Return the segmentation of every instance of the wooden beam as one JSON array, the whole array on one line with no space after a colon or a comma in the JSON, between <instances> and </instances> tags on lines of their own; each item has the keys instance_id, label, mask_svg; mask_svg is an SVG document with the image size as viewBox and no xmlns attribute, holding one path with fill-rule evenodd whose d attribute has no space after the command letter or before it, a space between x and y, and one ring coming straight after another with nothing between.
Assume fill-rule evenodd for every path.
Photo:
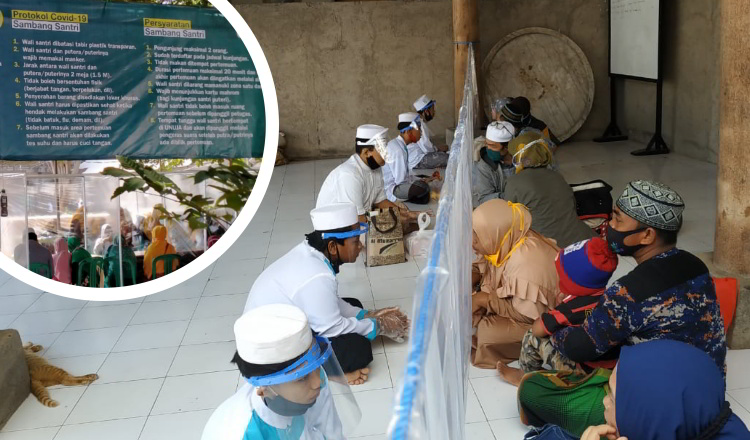
<instances>
[{"instance_id":1,"label":"wooden beam","mask_svg":"<svg viewBox=\"0 0 750 440\"><path fill-rule=\"evenodd\" d=\"M475 65L479 67L479 37L478 14L478 0L452 0L454 55L454 99L455 117L458 118L463 96L463 92L467 62L467 57L469 50L469 43L473 43L475 59ZM479 73L477 70L477 81L479 78Z\"/></svg>"}]
</instances>

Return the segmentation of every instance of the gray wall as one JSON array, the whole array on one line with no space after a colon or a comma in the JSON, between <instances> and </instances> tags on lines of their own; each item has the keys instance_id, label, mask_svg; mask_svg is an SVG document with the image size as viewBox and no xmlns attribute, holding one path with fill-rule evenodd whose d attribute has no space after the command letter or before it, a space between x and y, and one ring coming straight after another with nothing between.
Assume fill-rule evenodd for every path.
<instances>
[{"instance_id":1,"label":"gray wall","mask_svg":"<svg viewBox=\"0 0 750 440\"><path fill-rule=\"evenodd\" d=\"M411 110L411 103L424 92L438 101L436 118L429 126L438 136L454 124L453 91L452 9L450 0L424 1L401 1L291 3L281 4L236 4L237 8L250 25L264 50L273 74L279 100L281 127L288 139L287 156L296 159L351 155L355 127L363 123L377 123L391 128L390 136L396 136L397 113ZM596 82L596 94L591 116L574 139L588 139L601 133L608 121L607 49L606 45L607 19L606 2L602 0L480 0L480 55L486 54L496 42L509 33L524 27L540 26L558 30L571 38L582 48L593 68Z\"/></svg>"},{"instance_id":2,"label":"gray wall","mask_svg":"<svg viewBox=\"0 0 750 440\"><path fill-rule=\"evenodd\" d=\"M720 49L719 6L721 2L713 0L663 0L665 21L663 27L663 73L664 79L663 102L663 136L667 144L673 151L699 159L716 163L718 152ZM655 84L628 80L618 87L618 106L620 110L620 128L629 132L633 139L647 142L653 133L655 124Z\"/></svg>"},{"instance_id":3,"label":"gray wall","mask_svg":"<svg viewBox=\"0 0 750 440\"><path fill-rule=\"evenodd\" d=\"M424 2L381 1L373 2L264 4L236 6L255 34L268 59L278 94L280 113L280 128L287 134L287 155L294 159L344 156L353 153L355 128L360 124L375 123L391 128L390 135L395 138L398 113L413 110L412 103L425 92L437 101L437 115L429 127L438 134L452 124L453 70L451 38L451 2Z\"/></svg>"}]
</instances>

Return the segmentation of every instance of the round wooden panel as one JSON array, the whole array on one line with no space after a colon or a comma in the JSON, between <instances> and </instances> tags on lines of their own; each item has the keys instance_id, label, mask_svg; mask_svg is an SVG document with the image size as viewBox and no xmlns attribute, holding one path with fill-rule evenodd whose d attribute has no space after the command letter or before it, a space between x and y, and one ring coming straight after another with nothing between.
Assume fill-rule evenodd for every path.
<instances>
[{"instance_id":1,"label":"round wooden panel","mask_svg":"<svg viewBox=\"0 0 750 440\"><path fill-rule=\"evenodd\" d=\"M571 39L560 33L550 29L533 27L519 30L508 35L494 46L484 61L482 68L483 73L485 112L491 119L491 104L496 99L506 97L525 96L530 100L532 114L546 123L554 134L562 141L571 137L583 125L591 110L595 91L593 71L587 59L581 50Z\"/></svg>"}]
</instances>

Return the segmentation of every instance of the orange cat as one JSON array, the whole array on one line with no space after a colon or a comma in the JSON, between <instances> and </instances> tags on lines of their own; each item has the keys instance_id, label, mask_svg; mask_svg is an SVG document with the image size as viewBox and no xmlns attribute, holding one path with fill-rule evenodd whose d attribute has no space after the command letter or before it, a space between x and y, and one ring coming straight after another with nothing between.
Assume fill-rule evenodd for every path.
<instances>
[{"instance_id":1,"label":"orange cat","mask_svg":"<svg viewBox=\"0 0 750 440\"><path fill-rule=\"evenodd\" d=\"M46 386L63 385L69 386L76 385L87 385L98 379L98 374L91 374L83 376L72 376L67 372L60 368L49 364L45 359L35 353L40 351L43 347L30 342L24 345L25 356L27 363L31 380L31 392L42 404L48 407L54 407L58 406L58 402L50 398Z\"/></svg>"}]
</instances>

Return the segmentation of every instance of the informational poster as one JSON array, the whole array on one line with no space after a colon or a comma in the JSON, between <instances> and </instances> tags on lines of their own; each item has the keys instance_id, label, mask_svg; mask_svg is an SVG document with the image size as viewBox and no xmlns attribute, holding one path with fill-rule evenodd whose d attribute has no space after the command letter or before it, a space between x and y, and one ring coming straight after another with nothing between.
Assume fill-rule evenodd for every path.
<instances>
[{"instance_id":1,"label":"informational poster","mask_svg":"<svg viewBox=\"0 0 750 440\"><path fill-rule=\"evenodd\" d=\"M133 158L234 158L261 157L265 140L266 123L262 90L253 62L244 44L228 21L216 9L134 3L76 0L0 0L0 71L4 84L0 101L0 160L74 160L107 159L122 155Z\"/></svg>"}]
</instances>

